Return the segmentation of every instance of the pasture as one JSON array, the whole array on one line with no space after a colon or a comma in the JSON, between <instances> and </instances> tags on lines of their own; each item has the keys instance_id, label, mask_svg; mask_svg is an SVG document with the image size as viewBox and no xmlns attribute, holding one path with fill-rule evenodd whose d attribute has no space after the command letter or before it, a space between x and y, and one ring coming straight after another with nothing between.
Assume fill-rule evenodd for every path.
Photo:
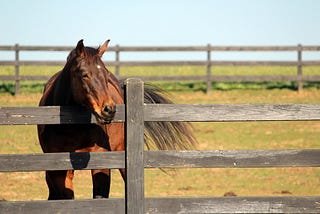
<instances>
[{"instance_id":1,"label":"pasture","mask_svg":"<svg viewBox=\"0 0 320 214\"><path fill-rule=\"evenodd\" d=\"M146 197L159 196L222 196L227 193L242 196L258 196L292 195L296 196L311 195L319 195L320 168L304 168L239 169L179 169L175 171L170 170L165 173L157 169L145 169L145 193ZM194 132L199 142L197 149L202 150L227 149L282 149L319 148L320 130L320 122L263 122L203 123L194 123ZM170 92L172 100L178 103L210 104L245 103L319 103L320 97L319 84L314 83L307 86L301 94L291 89L295 86L290 83L241 84L223 83L213 85L213 92L207 96L202 89L201 83L182 83L176 84L156 83ZM34 172L30 173L0 173L0 199L7 200L26 200L47 199L47 191L43 172ZM0 134L0 152L4 154L23 153L40 153L41 151L36 135L36 126L2 126ZM42 84L25 82L21 88L22 95L14 97L5 92L10 92L10 84L1 84L0 106L36 106L41 95ZM89 171L78 171L75 180L75 191L76 199L82 199L91 198L91 176ZM113 171L111 193L111 197L124 197L124 187L122 179L117 171ZM58 68L42 70L49 75ZM140 68L133 68L130 72L136 69L138 73L144 71ZM191 68L186 68L187 72L198 72ZM310 73L319 73L318 68L314 70Z\"/></svg>"},{"instance_id":2,"label":"pasture","mask_svg":"<svg viewBox=\"0 0 320 214\"><path fill-rule=\"evenodd\" d=\"M206 66L142 66L125 67L127 66L121 68L120 75L125 77L140 76L164 76L206 76ZM296 75L298 69L294 66L289 66L285 67L281 66L256 66L252 67L248 66L215 66L211 68L212 75L223 76L271 76L285 76ZM237 83L230 83L212 82L212 90L248 89L278 89L282 88L291 89L297 89L297 83L287 81L275 82ZM206 91L206 84L203 82L163 82L160 81L155 84L160 84L165 90L174 91ZM60 66L20 66L20 75L25 76L35 76L39 75L46 76L51 76L63 68ZM37 81L21 81L20 89L21 93L41 93L43 89L43 82ZM14 81L8 82L0 81L0 92L9 93L13 94L15 90ZM304 76L311 76L320 75L320 66L306 66L303 70ZM4 75L15 76L15 70L13 66L0 66L0 74ZM320 88L319 84L316 82L304 82L304 88ZM111 72L115 73L115 67L107 67Z\"/></svg>"}]
</instances>

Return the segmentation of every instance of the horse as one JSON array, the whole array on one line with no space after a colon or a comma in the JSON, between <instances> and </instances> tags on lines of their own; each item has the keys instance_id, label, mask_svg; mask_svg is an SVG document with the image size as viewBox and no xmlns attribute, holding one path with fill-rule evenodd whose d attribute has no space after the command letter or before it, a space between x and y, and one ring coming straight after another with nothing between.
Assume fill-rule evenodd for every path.
<instances>
[{"instance_id":1,"label":"horse","mask_svg":"<svg viewBox=\"0 0 320 214\"><path fill-rule=\"evenodd\" d=\"M63 69L52 76L45 85L43 93L38 106L81 106L85 108L95 116L97 122L92 124L62 124L38 125L37 127L39 142L44 153L67 152L96 152L123 151L125 147L125 140L124 123L112 122L115 116L117 104L124 104L123 80L118 80L106 67L101 58L106 51L110 40L105 41L99 48L85 47L81 39L69 54ZM145 134L144 132L145 143L147 148L154 147L161 150L173 150L193 148L196 142L189 123L175 122L145 122ZM45 176L46 182L49 192L48 200L70 199L74 199L74 190L73 186L74 170L58 170L56 171L46 171ZM92 187L93 198L108 198L110 189L110 169L96 170L91 170L93 189ZM173 103L164 94L162 90L151 85L145 85L144 98L144 103ZM126 177L125 173L125 169L119 169L124 182Z\"/></svg>"}]
</instances>

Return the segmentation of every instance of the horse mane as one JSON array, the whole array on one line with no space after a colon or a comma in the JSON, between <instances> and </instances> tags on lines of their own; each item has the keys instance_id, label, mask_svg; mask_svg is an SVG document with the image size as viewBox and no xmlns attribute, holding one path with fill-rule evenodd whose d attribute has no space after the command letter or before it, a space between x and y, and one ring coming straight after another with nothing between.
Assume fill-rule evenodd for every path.
<instances>
[{"instance_id":1,"label":"horse mane","mask_svg":"<svg viewBox=\"0 0 320 214\"><path fill-rule=\"evenodd\" d=\"M53 100L53 93L55 85L56 80L59 76L63 70L61 70L53 75L44 86L43 94L40 100L39 104L40 106L49 105L54 105Z\"/></svg>"}]
</instances>

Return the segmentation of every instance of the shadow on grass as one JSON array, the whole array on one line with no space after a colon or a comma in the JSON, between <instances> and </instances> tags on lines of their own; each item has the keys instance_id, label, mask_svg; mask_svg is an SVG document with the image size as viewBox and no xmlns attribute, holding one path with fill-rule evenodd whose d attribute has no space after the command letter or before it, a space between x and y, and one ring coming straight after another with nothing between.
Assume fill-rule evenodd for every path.
<instances>
[{"instance_id":1,"label":"shadow on grass","mask_svg":"<svg viewBox=\"0 0 320 214\"><path fill-rule=\"evenodd\" d=\"M8 93L12 95L16 94L14 93L15 91L15 85L12 83L3 83L1 84L0 85L0 93Z\"/></svg>"},{"instance_id":2,"label":"shadow on grass","mask_svg":"<svg viewBox=\"0 0 320 214\"><path fill-rule=\"evenodd\" d=\"M19 88L19 93L42 93L44 87L44 83L42 82L21 82ZM15 95L15 83L11 82L0 82L0 93L8 93L12 95Z\"/></svg>"}]
</instances>

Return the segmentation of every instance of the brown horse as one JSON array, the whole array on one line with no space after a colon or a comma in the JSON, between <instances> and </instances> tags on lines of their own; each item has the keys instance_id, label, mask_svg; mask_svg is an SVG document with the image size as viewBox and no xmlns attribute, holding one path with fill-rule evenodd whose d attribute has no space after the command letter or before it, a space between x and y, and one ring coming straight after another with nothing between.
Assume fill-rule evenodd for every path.
<instances>
[{"instance_id":1,"label":"brown horse","mask_svg":"<svg viewBox=\"0 0 320 214\"><path fill-rule=\"evenodd\" d=\"M114 75L108 71L101 59L108 46L109 40L97 49L89 47L85 47L81 39L75 48L69 55L63 70L52 76L45 86L44 92L39 105L42 106L85 106L96 118L98 124L56 125L38 125L38 136L43 152L47 153L58 152L98 152L117 151L124 150L124 140L125 136L123 123L112 123L116 110L116 104L124 104L122 85ZM147 122L145 125L145 139L147 147L152 143L159 149L186 149L193 145L195 141L190 131L190 127L188 123L175 122ZM48 199L74 199L73 182L74 170L61 170L59 171L46 171L46 181L49 191L49 195ZM102 170L91 170L93 186L93 198L106 198L109 196L110 184L110 169ZM162 95L160 90L154 87L145 87L145 102L148 103L172 103ZM120 173L125 181L125 170L120 168Z\"/></svg>"}]
</instances>

